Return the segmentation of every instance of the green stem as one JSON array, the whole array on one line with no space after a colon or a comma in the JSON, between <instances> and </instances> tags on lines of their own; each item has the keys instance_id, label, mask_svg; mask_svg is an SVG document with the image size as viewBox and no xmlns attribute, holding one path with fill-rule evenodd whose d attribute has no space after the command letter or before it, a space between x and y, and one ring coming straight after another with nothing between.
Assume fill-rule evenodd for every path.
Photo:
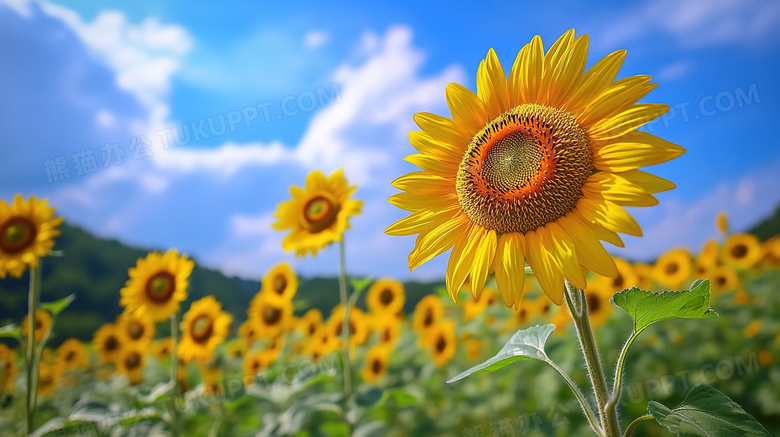
<instances>
[{"instance_id":1,"label":"green stem","mask_svg":"<svg viewBox=\"0 0 780 437\"><path fill-rule=\"evenodd\" d=\"M344 235L339 242L340 250L340 270L339 277L340 299L341 303L344 308L344 315L342 327L342 331L345 337L343 352L345 408L344 409L345 417L348 417L348 407L351 396L351 371L350 348L350 326L349 319L350 307L347 294L345 254L345 250ZM347 418L347 423L350 430L349 435L351 435L352 425Z\"/></svg>"},{"instance_id":2,"label":"green stem","mask_svg":"<svg viewBox=\"0 0 780 437\"><path fill-rule=\"evenodd\" d=\"M32 433L34 425L35 402L33 394L37 392L37 382L38 364L35 359L35 331L40 287L39 280L39 276L40 264L39 267L30 267L30 281L28 297L28 329L26 359L26 379L27 387L25 407L26 416L25 425L25 435Z\"/></svg>"},{"instance_id":3,"label":"green stem","mask_svg":"<svg viewBox=\"0 0 780 437\"><path fill-rule=\"evenodd\" d=\"M604 437L604 431L599 424L597 419L580 389L572 379L558 366L553 361L549 360L548 363L561 375L572 391L580 404L581 408L587 419L592 430L600 437Z\"/></svg>"},{"instance_id":4,"label":"green stem","mask_svg":"<svg viewBox=\"0 0 780 437\"><path fill-rule=\"evenodd\" d=\"M586 298L584 292L566 281L565 286L565 296L568 307L573 319L592 385L596 399L602 426L605 432L606 437L620 437L620 432L616 414L612 411L606 409L606 405L609 398L609 394L593 332L590 323Z\"/></svg>"},{"instance_id":5,"label":"green stem","mask_svg":"<svg viewBox=\"0 0 780 437\"><path fill-rule=\"evenodd\" d=\"M653 419L655 417L651 414L647 414L635 419L627 428L624 437L631 437L638 426L645 421Z\"/></svg>"},{"instance_id":6,"label":"green stem","mask_svg":"<svg viewBox=\"0 0 780 437\"><path fill-rule=\"evenodd\" d=\"M632 333L628 340L626 341L621 350L618 358L615 370L614 381L612 392L605 406L606 409L616 415L617 406L622 395L622 387L624 368L627 354L629 349L633 342L637 338L638 334L633 332Z\"/></svg>"},{"instance_id":7,"label":"green stem","mask_svg":"<svg viewBox=\"0 0 780 437\"><path fill-rule=\"evenodd\" d=\"M171 326L170 325L172 347L171 348L171 356L170 375L172 387L171 392L173 400L171 407L171 421L170 428L172 437L178 437L179 433L179 419L178 412L176 408L176 399L180 394L178 379L178 358L177 353L179 338L179 321L178 323L179 314L178 310L172 314L170 320Z\"/></svg>"}]
</instances>

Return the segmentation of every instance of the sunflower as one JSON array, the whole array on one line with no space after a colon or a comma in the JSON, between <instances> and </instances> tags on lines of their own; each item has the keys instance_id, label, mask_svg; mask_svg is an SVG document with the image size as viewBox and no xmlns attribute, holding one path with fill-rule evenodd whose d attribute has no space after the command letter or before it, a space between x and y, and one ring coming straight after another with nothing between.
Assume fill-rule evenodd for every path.
<instances>
[{"instance_id":1,"label":"sunflower","mask_svg":"<svg viewBox=\"0 0 780 437\"><path fill-rule=\"evenodd\" d=\"M124 311L118 318L116 323L120 340L122 344L137 343L144 347L148 346L154 338L156 328L154 322L150 316L145 313Z\"/></svg>"},{"instance_id":2,"label":"sunflower","mask_svg":"<svg viewBox=\"0 0 780 437\"><path fill-rule=\"evenodd\" d=\"M238 331L239 337L243 338L244 344L244 350L247 351L252 347L259 337L259 335L254 322L251 320L245 320L239 327Z\"/></svg>"},{"instance_id":3,"label":"sunflower","mask_svg":"<svg viewBox=\"0 0 780 437\"><path fill-rule=\"evenodd\" d=\"M86 349L83 343L77 339L71 338L62 343L56 350L56 359L64 370L78 369L85 370L89 367L89 357Z\"/></svg>"},{"instance_id":4,"label":"sunflower","mask_svg":"<svg viewBox=\"0 0 780 437\"><path fill-rule=\"evenodd\" d=\"M136 385L140 383L142 379L142 370L145 365L146 357L146 353L144 345L136 343L132 344L124 344L117 357L116 363L117 365L117 369L120 374L127 375L131 384Z\"/></svg>"},{"instance_id":5,"label":"sunflower","mask_svg":"<svg viewBox=\"0 0 780 437\"><path fill-rule=\"evenodd\" d=\"M323 323L323 318L322 313L319 309L313 308L307 311L299 320L297 325L298 329L302 332L305 337L311 337Z\"/></svg>"},{"instance_id":6,"label":"sunflower","mask_svg":"<svg viewBox=\"0 0 780 437\"><path fill-rule=\"evenodd\" d=\"M241 358L244 354L244 341L239 338L234 338L227 343L226 348L226 354L228 358L232 359L236 359Z\"/></svg>"},{"instance_id":7,"label":"sunflower","mask_svg":"<svg viewBox=\"0 0 780 437\"><path fill-rule=\"evenodd\" d=\"M319 169L307 175L305 188L294 186L290 188L292 199L280 204L274 216L279 220L272 226L279 232L290 228L291 232L282 241L283 249L288 252L295 250L296 256L306 256L309 251L315 257L317 252L334 241L341 241L343 232L350 228L348 218L361 212L362 202L350 199L357 186L349 187L341 168L326 178Z\"/></svg>"},{"instance_id":8,"label":"sunflower","mask_svg":"<svg viewBox=\"0 0 780 437\"><path fill-rule=\"evenodd\" d=\"M762 250L760 241L754 235L750 234L739 233L731 236L724 242L722 255L724 263L738 269L748 269L752 267L760 261L762 256Z\"/></svg>"},{"instance_id":9,"label":"sunflower","mask_svg":"<svg viewBox=\"0 0 780 437\"><path fill-rule=\"evenodd\" d=\"M149 253L146 258L138 259L135 267L128 269L129 278L124 287L120 290L121 296L120 304L130 311L137 311L142 314L148 314L155 321L161 321L169 318L179 309L180 303L187 298L187 289L189 282L189 277L194 267L194 261L190 260L184 255L180 256L176 250L170 250L164 254L156 252Z\"/></svg>"},{"instance_id":10,"label":"sunflower","mask_svg":"<svg viewBox=\"0 0 780 437\"><path fill-rule=\"evenodd\" d=\"M349 313L350 345L352 348L364 344L367 340L369 332L367 318L363 312L358 308L350 306ZM335 338L342 337L344 329L343 323L345 312L343 305L339 304L332 311L328 323L329 328Z\"/></svg>"},{"instance_id":11,"label":"sunflower","mask_svg":"<svg viewBox=\"0 0 780 437\"><path fill-rule=\"evenodd\" d=\"M101 363L114 363L118 357L122 344L115 324L107 323L99 328L93 335L93 343L98 354L100 364Z\"/></svg>"},{"instance_id":12,"label":"sunflower","mask_svg":"<svg viewBox=\"0 0 780 437\"><path fill-rule=\"evenodd\" d=\"M271 269L262 280L262 292L270 294L281 298L285 300L291 301L297 292L298 284L298 278L296 274L292 269L289 264L282 262Z\"/></svg>"},{"instance_id":13,"label":"sunflower","mask_svg":"<svg viewBox=\"0 0 780 437\"><path fill-rule=\"evenodd\" d=\"M690 277L692 270L691 256L687 250L682 248L677 248L669 251L661 255L656 261L653 268L653 278L661 285L669 289L679 288L685 280Z\"/></svg>"},{"instance_id":14,"label":"sunflower","mask_svg":"<svg viewBox=\"0 0 780 437\"><path fill-rule=\"evenodd\" d=\"M150 349L151 355L160 361L170 358L171 353L172 349L172 340L169 336L155 341L150 345Z\"/></svg>"},{"instance_id":15,"label":"sunflower","mask_svg":"<svg viewBox=\"0 0 780 437\"><path fill-rule=\"evenodd\" d=\"M265 350L257 350L245 356L243 362L243 371L245 376L257 376L257 374L271 366L279 355L273 351Z\"/></svg>"},{"instance_id":16,"label":"sunflower","mask_svg":"<svg viewBox=\"0 0 780 437\"><path fill-rule=\"evenodd\" d=\"M204 387L203 394L207 395L210 394L224 394L223 373L221 368L216 361L211 361L206 363L200 362L198 366L201 376L202 382Z\"/></svg>"},{"instance_id":17,"label":"sunflower","mask_svg":"<svg viewBox=\"0 0 780 437\"><path fill-rule=\"evenodd\" d=\"M253 325L258 336L267 337L272 337L279 334L285 330L293 314L293 307L291 301L286 301L261 293L257 293L251 302L248 311L248 317Z\"/></svg>"},{"instance_id":18,"label":"sunflower","mask_svg":"<svg viewBox=\"0 0 780 437\"><path fill-rule=\"evenodd\" d=\"M472 295L466 299L462 306L463 310L463 321L468 322L472 320L483 313L487 306L487 302L485 298L479 299ZM485 295L483 292L481 297Z\"/></svg>"},{"instance_id":19,"label":"sunflower","mask_svg":"<svg viewBox=\"0 0 780 437\"><path fill-rule=\"evenodd\" d=\"M209 295L197 301L193 302L189 310L184 316L181 323L182 337L178 347L178 354L183 361L188 362L192 360L205 361L211 358L217 346L222 343L229 332L233 317L221 309L221 304L213 296Z\"/></svg>"},{"instance_id":20,"label":"sunflower","mask_svg":"<svg viewBox=\"0 0 780 437\"><path fill-rule=\"evenodd\" d=\"M395 343L401 336L401 323L399 319L393 316L386 316L374 321L374 325L377 336L378 343L381 345L385 345L392 348Z\"/></svg>"},{"instance_id":21,"label":"sunflower","mask_svg":"<svg viewBox=\"0 0 780 437\"><path fill-rule=\"evenodd\" d=\"M428 334L428 338L425 343L428 347L436 366L440 368L450 362L454 356L457 349L455 331L455 325L453 321L444 321L435 325Z\"/></svg>"},{"instance_id":22,"label":"sunflower","mask_svg":"<svg viewBox=\"0 0 780 437\"><path fill-rule=\"evenodd\" d=\"M597 286L595 285L588 287L585 291L587 301L588 311L590 322L593 327L603 325L613 312L615 308L610 302L610 299L614 291L614 287L611 288L607 286Z\"/></svg>"},{"instance_id":23,"label":"sunflower","mask_svg":"<svg viewBox=\"0 0 780 437\"><path fill-rule=\"evenodd\" d=\"M763 243L763 251L762 249L763 256L762 263L762 267L767 268L771 268L775 269L780 268L780 237L773 237Z\"/></svg>"},{"instance_id":24,"label":"sunflower","mask_svg":"<svg viewBox=\"0 0 780 437\"><path fill-rule=\"evenodd\" d=\"M492 270L506 305L518 305L525 289L523 268L527 260L548 297L557 305L563 301L564 278L579 288L586 288L584 268L609 277L617 275L615 265L599 240L623 246L617 232L641 237L641 228L622 206L651 206L658 202L652 195L675 187L672 183L636 169L670 160L685 152L681 147L635 129L665 113L669 107L661 104L635 104L655 87L648 76L633 76L613 82L627 52L620 50L610 54L586 72L588 35L575 39L573 28L560 37L544 55L541 39L538 35L520 51L507 78L492 48L477 70L477 94L458 84L449 84L446 91L452 119L427 113L416 114L415 120L422 131L410 133L410 142L421 153L405 159L423 170L397 178L392 185L403 192L390 197L391 203L412 214L387 228L390 235L419 235L408 260L411 270L452 247L445 282L453 300L469 275L472 291L478 294Z\"/></svg>"},{"instance_id":25,"label":"sunflower","mask_svg":"<svg viewBox=\"0 0 780 437\"><path fill-rule=\"evenodd\" d=\"M438 295L431 294L422 298L415 307L413 323L413 328L423 340L429 331L440 321L443 316L443 306L441 300Z\"/></svg>"},{"instance_id":26,"label":"sunflower","mask_svg":"<svg viewBox=\"0 0 780 437\"><path fill-rule=\"evenodd\" d=\"M465 338L465 345L467 352L467 358L469 361L473 361L477 360L480 356L483 349L483 345L481 341L477 339L472 337Z\"/></svg>"},{"instance_id":27,"label":"sunflower","mask_svg":"<svg viewBox=\"0 0 780 437\"><path fill-rule=\"evenodd\" d=\"M737 273L733 268L726 266L718 266L712 268L711 275L712 290L716 293L721 293L737 289L739 287L740 283Z\"/></svg>"},{"instance_id":28,"label":"sunflower","mask_svg":"<svg viewBox=\"0 0 780 437\"><path fill-rule=\"evenodd\" d=\"M306 354L312 357L316 361L328 354L339 349L339 342L328 325L321 325L318 329L310 338L306 348L305 347Z\"/></svg>"},{"instance_id":29,"label":"sunflower","mask_svg":"<svg viewBox=\"0 0 780 437\"><path fill-rule=\"evenodd\" d=\"M374 383L384 376L387 372L388 362L390 350L385 346L379 345L371 348L367 353L365 359L365 364L361 372L361 374L365 382L370 383Z\"/></svg>"},{"instance_id":30,"label":"sunflower","mask_svg":"<svg viewBox=\"0 0 780 437\"><path fill-rule=\"evenodd\" d=\"M610 277L599 276L593 281L591 281L593 286L610 290L614 293L638 285L638 280L637 275L632 265L623 259L613 258L618 272L616 276L610 278Z\"/></svg>"},{"instance_id":31,"label":"sunflower","mask_svg":"<svg viewBox=\"0 0 780 437\"><path fill-rule=\"evenodd\" d=\"M9 348L6 344L0 343L0 393L7 391L13 391L13 380L18 371L15 360L15 353L13 349Z\"/></svg>"},{"instance_id":32,"label":"sunflower","mask_svg":"<svg viewBox=\"0 0 780 437\"><path fill-rule=\"evenodd\" d=\"M48 311L41 309L36 310L34 337L36 342L40 342L45 334L51 329L52 323L52 316ZM22 330L22 334L25 338L28 337L29 329L29 314L24 317L21 328Z\"/></svg>"},{"instance_id":33,"label":"sunflower","mask_svg":"<svg viewBox=\"0 0 780 437\"><path fill-rule=\"evenodd\" d=\"M505 321L503 330L504 332L527 326L534 315L534 311L533 310L527 301L521 301L520 305L512 309L511 315Z\"/></svg>"},{"instance_id":34,"label":"sunflower","mask_svg":"<svg viewBox=\"0 0 780 437\"><path fill-rule=\"evenodd\" d=\"M58 227L64 220L59 217L54 217L55 208L47 206L48 199L39 200L33 196L24 201L22 195L17 193L11 206L4 201L0 199L0 279L5 278L7 273L19 279L27 266L37 268L39 258L46 256L54 245L54 238L61 234Z\"/></svg>"},{"instance_id":35,"label":"sunflower","mask_svg":"<svg viewBox=\"0 0 780 437\"><path fill-rule=\"evenodd\" d=\"M48 397L53 394L63 373L63 369L59 363L53 363L42 359L39 365L38 383L37 392L39 397Z\"/></svg>"},{"instance_id":36,"label":"sunflower","mask_svg":"<svg viewBox=\"0 0 780 437\"><path fill-rule=\"evenodd\" d=\"M721 212L717 215L716 220L716 226L721 233L725 235L726 234L728 234L729 230L728 221L727 216L725 212Z\"/></svg>"},{"instance_id":37,"label":"sunflower","mask_svg":"<svg viewBox=\"0 0 780 437\"><path fill-rule=\"evenodd\" d=\"M632 265L634 272L636 276L636 285L640 288L644 290L652 290L652 267L648 264L639 262Z\"/></svg>"},{"instance_id":38,"label":"sunflower","mask_svg":"<svg viewBox=\"0 0 780 437\"><path fill-rule=\"evenodd\" d=\"M387 278L382 278L373 283L367 292L366 301L368 308L371 312L377 314L384 313L395 314L402 310L405 302L405 296L404 287L401 282Z\"/></svg>"}]
</instances>

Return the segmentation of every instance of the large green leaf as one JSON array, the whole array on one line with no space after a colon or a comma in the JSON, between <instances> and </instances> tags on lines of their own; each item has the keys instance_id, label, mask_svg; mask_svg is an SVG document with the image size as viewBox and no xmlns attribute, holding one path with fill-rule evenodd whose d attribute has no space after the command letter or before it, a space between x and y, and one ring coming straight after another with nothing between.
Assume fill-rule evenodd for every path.
<instances>
[{"instance_id":1,"label":"large green leaf","mask_svg":"<svg viewBox=\"0 0 780 437\"><path fill-rule=\"evenodd\" d=\"M547 362L551 362L544 350L545 343L550 335L555 329L555 325L551 324L545 325L537 325L529 328L518 330L495 356L482 363L472 367L446 382L451 383L460 380L472 374L486 372L492 372L516 361L528 359L532 359Z\"/></svg>"},{"instance_id":2,"label":"large green leaf","mask_svg":"<svg viewBox=\"0 0 780 437\"><path fill-rule=\"evenodd\" d=\"M634 332L637 334L653 323L671 318L699 319L717 317L717 313L709 307L710 295L710 280L699 280L693 283L690 290L657 292L646 291L635 287L616 293L611 300L614 305L624 310L634 320Z\"/></svg>"},{"instance_id":3,"label":"large green leaf","mask_svg":"<svg viewBox=\"0 0 780 437\"><path fill-rule=\"evenodd\" d=\"M58 315L70 305L76 297L75 293L72 293L64 298L63 298L53 302L41 303L40 308L48 311L54 316Z\"/></svg>"},{"instance_id":4,"label":"large green leaf","mask_svg":"<svg viewBox=\"0 0 780 437\"><path fill-rule=\"evenodd\" d=\"M648 402L648 410L659 423L678 436L684 437L693 436L718 437L763 437L770 436L769 432L752 416L744 411L741 407L725 395L709 385L703 384L694 387L683 402L672 410L654 401Z\"/></svg>"}]
</instances>

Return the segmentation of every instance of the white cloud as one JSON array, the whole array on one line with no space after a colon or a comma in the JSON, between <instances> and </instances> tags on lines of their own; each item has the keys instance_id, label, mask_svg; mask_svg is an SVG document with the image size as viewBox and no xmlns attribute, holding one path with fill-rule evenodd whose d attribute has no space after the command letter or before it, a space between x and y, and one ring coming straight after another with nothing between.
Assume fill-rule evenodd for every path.
<instances>
[{"instance_id":1,"label":"white cloud","mask_svg":"<svg viewBox=\"0 0 780 437\"><path fill-rule=\"evenodd\" d=\"M26 16L31 3L38 3L47 14L60 19L71 28L94 54L116 73L118 86L134 95L149 111L149 119L146 126L133 126L134 131L141 132L162 126L169 113L168 99L172 74L177 72L185 55L189 52L193 44L193 39L183 27L173 24L163 24L153 17L146 18L139 24L130 23L122 12L116 11L102 11L90 22L84 21L76 12L63 6L44 1L30 0L2 0L7 4Z\"/></svg>"},{"instance_id":2,"label":"white cloud","mask_svg":"<svg viewBox=\"0 0 780 437\"><path fill-rule=\"evenodd\" d=\"M656 33L664 33L676 38L681 46L694 47L726 43L751 44L772 33L780 21L780 3L773 0L652 0L616 19L601 32L600 44L606 47L620 46L630 40L637 39Z\"/></svg>"},{"instance_id":3,"label":"white cloud","mask_svg":"<svg viewBox=\"0 0 780 437\"><path fill-rule=\"evenodd\" d=\"M321 46L327 43L330 38L330 34L324 31L312 31L304 34L304 46L308 48L316 48Z\"/></svg>"}]
</instances>

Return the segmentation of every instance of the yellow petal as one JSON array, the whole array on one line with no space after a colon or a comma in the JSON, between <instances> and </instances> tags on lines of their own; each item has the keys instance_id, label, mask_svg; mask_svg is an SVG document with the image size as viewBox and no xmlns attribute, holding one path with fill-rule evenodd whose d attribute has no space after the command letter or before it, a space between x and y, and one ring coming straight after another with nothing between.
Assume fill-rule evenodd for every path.
<instances>
[{"instance_id":1,"label":"yellow petal","mask_svg":"<svg viewBox=\"0 0 780 437\"><path fill-rule=\"evenodd\" d=\"M482 129L486 123L490 118L486 115L486 111L483 103L476 94L459 84L455 83L450 83L446 88L446 94L448 105L455 121L459 124L465 127L470 131L475 133Z\"/></svg>"},{"instance_id":2,"label":"yellow petal","mask_svg":"<svg viewBox=\"0 0 780 437\"><path fill-rule=\"evenodd\" d=\"M497 285L506 305L508 306L514 306L519 304L525 291L525 273L524 238L522 233L515 232L503 233L497 243L496 255L494 260L493 267L495 272Z\"/></svg>"},{"instance_id":3,"label":"yellow petal","mask_svg":"<svg viewBox=\"0 0 780 437\"><path fill-rule=\"evenodd\" d=\"M613 116L622 110L635 103L658 85L649 83L651 77L646 75L637 75L628 77L617 81L611 84L607 90L602 93L589 105L583 110L577 113L575 117L580 126L587 130L595 124L603 120Z\"/></svg>"},{"instance_id":4,"label":"yellow petal","mask_svg":"<svg viewBox=\"0 0 780 437\"><path fill-rule=\"evenodd\" d=\"M588 44L589 40L587 35L583 35L575 40L573 44L569 47L559 63L554 68L551 74L549 85L547 89L547 100L549 105L554 107L561 108L566 99L573 94L573 91L577 89L581 80L587 61Z\"/></svg>"},{"instance_id":5,"label":"yellow petal","mask_svg":"<svg viewBox=\"0 0 780 437\"><path fill-rule=\"evenodd\" d=\"M495 118L501 113L509 109L509 96L507 88L507 81L506 76L494 50L490 48L486 57L480 64L477 74L477 93L480 100L484 102L487 113L488 120Z\"/></svg>"},{"instance_id":6,"label":"yellow petal","mask_svg":"<svg viewBox=\"0 0 780 437\"><path fill-rule=\"evenodd\" d=\"M414 193L404 192L394 194L389 198L389 202L393 205L404 210L411 212L422 209L435 210L445 209L454 206L457 202L457 198L454 193L444 196L422 196Z\"/></svg>"},{"instance_id":7,"label":"yellow petal","mask_svg":"<svg viewBox=\"0 0 780 437\"><path fill-rule=\"evenodd\" d=\"M676 185L672 182L649 173L638 170L628 170L628 171L617 173L621 176L635 184L640 186L650 193L654 194L667 191L676 188Z\"/></svg>"},{"instance_id":8,"label":"yellow petal","mask_svg":"<svg viewBox=\"0 0 780 437\"><path fill-rule=\"evenodd\" d=\"M400 190L406 191L422 195L434 196L441 195L443 196L455 192L454 180L440 177L424 172L421 171L409 173L398 178L392 182L392 186Z\"/></svg>"},{"instance_id":9,"label":"yellow petal","mask_svg":"<svg viewBox=\"0 0 780 437\"><path fill-rule=\"evenodd\" d=\"M549 232L543 226L535 231L529 232L525 234L526 244L526 251L527 261L545 294L556 304L560 305L563 299L564 285L564 279L563 275L553 260L553 256L544 245L543 240L540 234Z\"/></svg>"},{"instance_id":10,"label":"yellow petal","mask_svg":"<svg viewBox=\"0 0 780 437\"><path fill-rule=\"evenodd\" d=\"M414 250L409 255L409 264L410 270L413 270L434 257L444 252L454 245L458 236L467 234L468 228L470 221L461 212L443 223L430 230L429 232L420 234L417 239Z\"/></svg>"},{"instance_id":11,"label":"yellow petal","mask_svg":"<svg viewBox=\"0 0 780 437\"><path fill-rule=\"evenodd\" d=\"M566 279L577 287L582 289L586 288L586 282L573 241L557 222L551 222L544 226L548 231L541 234L543 243L553 255L553 260L561 271Z\"/></svg>"},{"instance_id":12,"label":"yellow petal","mask_svg":"<svg viewBox=\"0 0 780 437\"><path fill-rule=\"evenodd\" d=\"M595 124L592 128L588 130L588 136L595 142L618 138L636 129L668 112L669 108L666 104L636 104L622 111L614 116Z\"/></svg>"},{"instance_id":13,"label":"yellow petal","mask_svg":"<svg viewBox=\"0 0 780 437\"><path fill-rule=\"evenodd\" d=\"M427 231L437 226L453 217L457 213L461 211L459 205L447 209L434 212L427 210L419 210L389 226L385 231L388 235L400 236L416 234Z\"/></svg>"},{"instance_id":14,"label":"yellow petal","mask_svg":"<svg viewBox=\"0 0 780 437\"><path fill-rule=\"evenodd\" d=\"M532 38L531 42L525 45L518 54L511 71L508 83L512 106L516 106L524 103L536 103L538 102L544 65L544 55L542 41L540 37L537 35Z\"/></svg>"},{"instance_id":15,"label":"yellow petal","mask_svg":"<svg viewBox=\"0 0 780 437\"><path fill-rule=\"evenodd\" d=\"M486 230L480 226L474 237L476 241L476 249L470 275L472 292L476 295L480 295L487 279L496 254L497 239L495 230Z\"/></svg>"},{"instance_id":16,"label":"yellow petal","mask_svg":"<svg viewBox=\"0 0 780 437\"><path fill-rule=\"evenodd\" d=\"M602 276L611 277L616 277L618 272L614 260L600 243L598 238L589 225L585 223L574 214L567 214L566 216L559 218L561 226L571 238L574 243L579 258L579 262L586 268Z\"/></svg>"},{"instance_id":17,"label":"yellow petal","mask_svg":"<svg viewBox=\"0 0 780 437\"><path fill-rule=\"evenodd\" d=\"M419 131L413 131L409 133L410 144L421 153L432 156L451 162L459 163L462 159L465 148L462 149L456 148L446 143L439 142L425 132Z\"/></svg>"},{"instance_id":18,"label":"yellow petal","mask_svg":"<svg viewBox=\"0 0 780 437\"><path fill-rule=\"evenodd\" d=\"M469 232L460 236L456 241L452 251L448 262L446 278L446 287L453 301L457 302L457 295L464 283L469 273L474 254L470 249L474 249L474 245L469 246L469 236L473 233L470 231L479 226L475 225L471 225Z\"/></svg>"},{"instance_id":19,"label":"yellow petal","mask_svg":"<svg viewBox=\"0 0 780 437\"><path fill-rule=\"evenodd\" d=\"M594 147L593 164L596 169L614 172L622 172L665 162L680 156L685 152L684 148L648 133L639 131L635 131L614 142Z\"/></svg>"},{"instance_id":20,"label":"yellow petal","mask_svg":"<svg viewBox=\"0 0 780 437\"><path fill-rule=\"evenodd\" d=\"M597 172L588 177L584 184L582 189L584 194L589 197L599 197L613 202L619 205L628 206L652 206L658 204L658 200L641 187L624 178L618 174L607 172Z\"/></svg>"},{"instance_id":21,"label":"yellow petal","mask_svg":"<svg viewBox=\"0 0 780 437\"><path fill-rule=\"evenodd\" d=\"M431 174L445 178L450 177L454 178L457 174L459 164L439 159L436 157L424 154L417 154L413 155L409 155L403 159Z\"/></svg>"},{"instance_id":22,"label":"yellow petal","mask_svg":"<svg viewBox=\"0 0 780 437\"><path fill-rule=\"evenodd\" d=\"M421 129L435 139L455 147L461 150L465 150L471 139L470 135L463 131L452 119L429 113L417 113L414 117L415 121Z\"/></svg>"},{"instance_id":23,"label":"yellow petal","mask_svg":"<svg viewBox=\"0 0 780 437\"><path fill-rule=\"evenodd\" d=\"M609 88L616 76L625 58L626 50L618 50L601 59L584 74L578 88L564 104L562 108L568 112L573 113L578 113Z\"/></svg>"},{"instance_id":24,"label":"yellow petal","mask_svg":"<svg viewBox=\"0 0 780 437\"><path fill-rule=\"evenodd\" d=\"M615 232L619 232L635 236L642 236L642 232L637 222L623 208L616 204L606 200L594 199L586 197L581 197L577 203L575 209L586 222L600 225L609 230Z\"/></svg>"}]
</instances>

